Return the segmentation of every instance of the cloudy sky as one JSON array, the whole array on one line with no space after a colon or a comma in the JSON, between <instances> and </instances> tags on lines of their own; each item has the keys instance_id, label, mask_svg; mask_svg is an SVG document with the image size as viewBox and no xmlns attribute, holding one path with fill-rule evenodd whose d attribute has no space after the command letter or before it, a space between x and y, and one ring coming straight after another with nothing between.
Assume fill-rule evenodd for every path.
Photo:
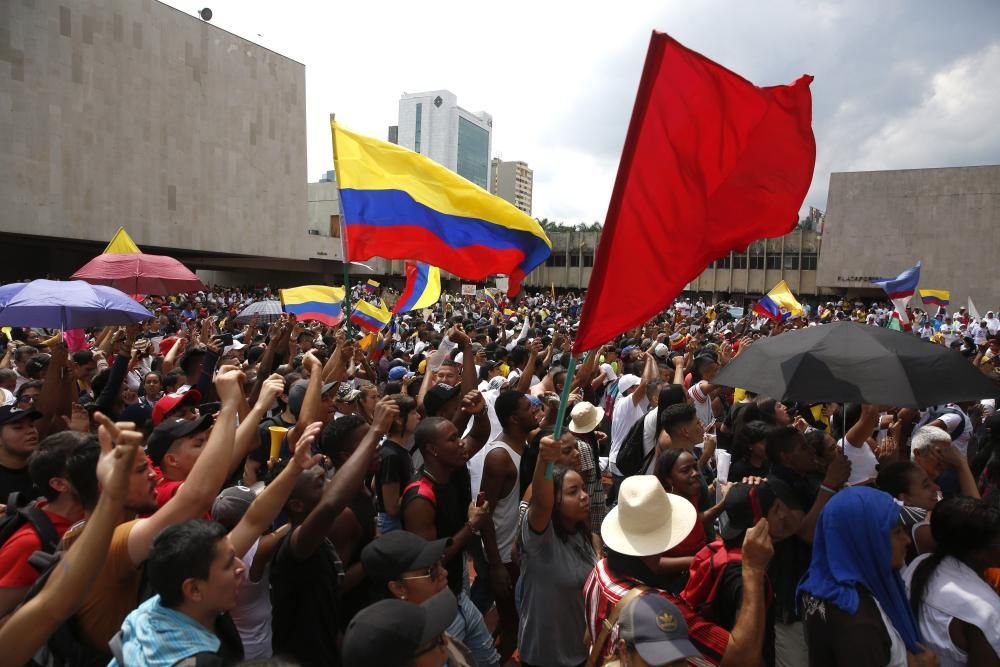
<instances>
[{"instance_id":1,"label":"cloudy sky","mask_svg":"<svg viewBox=\"0 0 1000 667\"><path fill-rule=\"evenodd\" d=\"M167 3L192 14L206 3L214 12L212 23L306 64L307 87L308 173L312 181L332 166L328 120L331 111L350 128L382 139L396 119L400 94L443 88L455 92L462 107L494 115L494 153L506 160L525 160L534 170L534 216L569 222L603 221L651 30L657 28L760 85L788 84L804 73L813 74L814 126L818 149L816 172L805 204L824 209L830 172L1000 163L1000 1L985 0L950 3L928 0L849 0L825 3L809 0L608 2L546 0L494 2L435 0L431 2L372 1L171 0Z\"/></svg>"}]
</instances>

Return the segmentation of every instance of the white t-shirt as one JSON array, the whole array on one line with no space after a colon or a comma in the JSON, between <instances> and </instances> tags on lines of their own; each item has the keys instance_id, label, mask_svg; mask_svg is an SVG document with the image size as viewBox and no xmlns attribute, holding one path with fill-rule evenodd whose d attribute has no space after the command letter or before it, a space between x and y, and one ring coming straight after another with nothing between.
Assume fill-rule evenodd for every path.
<instances>
[{"instance_id":1,"label":"white t-shirt","mask_svg":"<svg viewBox=\"0 0 1000 667\"><path fill-rule=\"evenodd\" d=\"M851 472L847 484L852 485L874 479L876 476L877 458L866 441L859 448L847 443L846 438L842 438L837 444L842 450L851 464Z\"/></svg>"},{"instance_id":2,"label":"white t-shirt","mask_svg":"<svg viewBox=\"0 0 1000 667\"><path fill-rule=\"evenodd\" d=\"M616 475L622 475L616 464L617 456L623 442L634 423L644 416L649 406L648 400L644 395L637 405L633 400L633 396L617 396L613 413L611 433L612 442L609 455L611 472Z\"/></svg>"},{"instance_id":3,"label":"white t-shirt","mask_svg":"<svg viewBox=\"0 0 1000 667\"><path fill-rule=\"evenodd\" d=\"M701 381L692 385L688 393L695 407L697 416L705 427L709 427L714 420L714 414L712 408L711 396L706 394L700 386Z\"/></svg>"},{"instance_id":4,"label":"white t-shirt","mask_svg":"<svg viewBox=\"0 0 1000 667\"><path fill-rule=\"evenodd\" d=\"M272 656L272 610L270 598L269 568L265 568L264 573L259 581L250 581L249 575L259 544L259 538L241 558L245 565L245 569L237 595L237 605L229 612L240 634L244 649L245 659L268 658Z\"/></svg>"}]
</instances>

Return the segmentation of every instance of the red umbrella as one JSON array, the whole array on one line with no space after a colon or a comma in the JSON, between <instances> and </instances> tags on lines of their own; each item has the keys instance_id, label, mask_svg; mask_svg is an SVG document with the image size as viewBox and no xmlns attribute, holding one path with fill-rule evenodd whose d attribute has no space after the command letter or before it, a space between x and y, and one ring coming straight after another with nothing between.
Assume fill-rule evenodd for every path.
<instances>
[{"instance_id":1,"label":"red umbrella","mask_svg":"<svg viewBox=\"0 0 1000 667\"><path fill-rule=\"evenodd\" d=\"M170 257L140 253L104 254L96 256L71 277L95 284L111 286L130 294L143 294L164 295L199 291L207 289L198 277L180 262Z\"/></svg>"}]
</instances>

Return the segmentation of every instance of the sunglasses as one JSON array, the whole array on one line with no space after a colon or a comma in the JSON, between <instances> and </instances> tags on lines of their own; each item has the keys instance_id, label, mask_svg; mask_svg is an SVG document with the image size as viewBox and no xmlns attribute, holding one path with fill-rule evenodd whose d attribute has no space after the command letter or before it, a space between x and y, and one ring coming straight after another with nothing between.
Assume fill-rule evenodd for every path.
<instances>
[{"instance_id":1,"label":"sunglasses","mask_svg":"<svg viewBox=\"0 0 1000 667\"><path fill-rule=\"evenodd\" d=\"M432 582L437 580L439 576L438 564L437 563L425 569L424 574L404 577L400 577L400 580L416 580L429 578Z\"/></svg>"}]
</instances>

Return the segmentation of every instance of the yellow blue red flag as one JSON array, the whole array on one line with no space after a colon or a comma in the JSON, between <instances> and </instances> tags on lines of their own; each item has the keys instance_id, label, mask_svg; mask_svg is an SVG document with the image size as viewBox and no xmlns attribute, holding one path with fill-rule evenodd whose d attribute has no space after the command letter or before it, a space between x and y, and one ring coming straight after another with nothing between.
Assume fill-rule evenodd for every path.
<instances>
[{"instance_id":1,"label":"yellow blue red flag","mask_svg":"<svg viewBox=\"0 0 1000 667\"><path fill-rule=\"evenodd\" d=\"M377 307L363 300L352 304L350 316L350 321L367 330L376 333L382 330L390 321L392 314L385 306L384 302L379 301L381 306Z\"/></svg>"},{"instance_id":2,"label":"yellow blue red flag","mask_svg":"<svg viewBox=\"0 0 1000 667\"><path fill-rule=\"evenodd\" d=\"M343 320L343 315L341 303L345 297L345 288L319 285L307 285L293 288L279 290L279 296L284 312L295 314L298 320L317 320L329 326L335 326Z\"/></svg>"},{"instance_id":3,"label":"yellow blue red flag","mask_svg":"<svg viewBox=\"0 0 1000 667\"><path fill-rule=\"evenodd\" d=\"M920 289L919 293L923 304L928 305L936 305L942 307L949 305L950 301L950 291L940 290Z\"/></svg>"},{"instance_id":4,"label":"yellow blue red flag","mask_svg":"<svg viewBox=\"0 0 1000 667\"><path fill-rule=\"evenodd\" d=\"M332 122L335 167L343 212L346 261L364 261L376 256L392 259L417 259L446 270L468 280L482 280L493 274L509 274L508 294L516 294L525 275L545 261L551 253L551 243L538 222L512 205L426 157L401 147L353 133Z\"/></svg>"},{"instance_id":5,"label":"yellow blue red flag","mask_svg":"<svg viewBox=\"0 0 1000 667\"><path fill-rule=\"evenodd\" d=\"M785 320L792 316L800 316L804 315L804 309L794 296L783 279L766 295L760 299L753 309L755 313L774 320Z\"/></svg>"},{"instance_id":6,"label":"yellow blue red flag","mask_svg":"<svg viewBox=\"0 0 1000 667\"><path fill-rule=\"evenodd\" d=\"M406 261L405 271L407 280L406 285L393 311L396 314L429 307L438 302L441 293L440 270L436 267L420 262Z\"/></svg>"}]
</instances>

